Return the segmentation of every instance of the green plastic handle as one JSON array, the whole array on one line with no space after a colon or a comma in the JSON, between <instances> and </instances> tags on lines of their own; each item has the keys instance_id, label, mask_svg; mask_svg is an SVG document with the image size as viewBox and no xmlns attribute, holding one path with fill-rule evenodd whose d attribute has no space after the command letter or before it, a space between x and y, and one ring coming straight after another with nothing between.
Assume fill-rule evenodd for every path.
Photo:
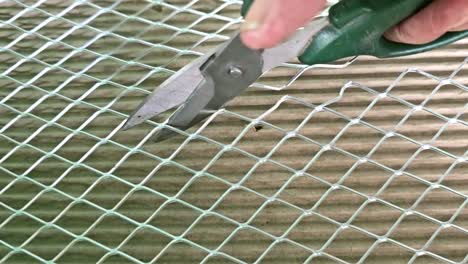
<instances>
[{"instance_id":1,"label":"green plastic handle","mask_svg":"<svg viewBox=\"0 0 468 264\"><path fill-rule=\"evenodd\" d=\"M425 52L451 43L464 38L468 36L468 31L452 32L446 34L440 38L430 43L422 45L414 45L397 43L387 40L383 35L386 31L408 17L414 14L429 4L432 0L343 0L331 7L329 14L329 18L330 24L314 36L310 44L299 58L303 63L311 65L321 63L329 63L337 60L343 58L360 55L369 55L382 58L398 57ZM254 0L244 0L244 4L242 10L242 14L245 15Z\"/></svg>"}]
</instances>

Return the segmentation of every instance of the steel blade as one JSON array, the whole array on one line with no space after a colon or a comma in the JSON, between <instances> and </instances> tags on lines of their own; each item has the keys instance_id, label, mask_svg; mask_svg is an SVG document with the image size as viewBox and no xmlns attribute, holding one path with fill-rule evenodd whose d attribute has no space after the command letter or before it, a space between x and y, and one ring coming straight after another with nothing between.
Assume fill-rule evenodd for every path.
<instances>
[{"instance_id":1,"label":"steel blade","mask_svg":"<svg viewBox=\"0 0 468 264\"><path fill-rule=\"evenodd\" d=\"M200 68L211 54L207 54L199 58L195 61L189 64L180 70L164 82L148 96L145 99L130 116L122 129L126 130L133 127L166 111L179 106L184 103L198 86L205 80Z\"/></svg>"}]
</instances>

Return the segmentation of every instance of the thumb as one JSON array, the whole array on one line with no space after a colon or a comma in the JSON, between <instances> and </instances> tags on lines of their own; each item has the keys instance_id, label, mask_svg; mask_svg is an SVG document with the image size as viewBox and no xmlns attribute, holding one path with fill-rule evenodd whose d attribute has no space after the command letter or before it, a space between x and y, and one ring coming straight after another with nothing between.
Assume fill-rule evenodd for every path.
<instances>
[{"instance_id":1,"label":"thumb","mask_svg":"<svg viewBox=\"0 0 468 264\"><path fill-rule=\"evenodd\" d=\"M253 49L270 48L278 44L295 32L298 28L303 26L322 10L325 6L327 0L256 0L253 4L246 17L245 22L241 29L241 37L245 45Z\"/></svg>"},{"instance_id":2,"label":"thumb","mask_svg":"<svg viewBox=\"0 0 468 264\"><path fill-rule=\"evenodd\" d=\"M386 38L392 41L411 44L423 44L428 43L437 39L449 31L459 31L468 29L468 0L435 0L427 7L415 15L385 33Z\"/></svg>"}]
</instances>

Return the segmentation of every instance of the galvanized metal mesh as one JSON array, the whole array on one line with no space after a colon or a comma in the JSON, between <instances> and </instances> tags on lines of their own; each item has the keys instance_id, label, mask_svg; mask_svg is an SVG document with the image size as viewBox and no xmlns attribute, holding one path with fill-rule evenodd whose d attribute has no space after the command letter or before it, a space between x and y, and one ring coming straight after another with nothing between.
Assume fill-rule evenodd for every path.
<instances>
[{"instance_id":1,"label":"galvanized metal mesh","mask_svg":"<svg viewBox=\"0 0 468 264\"><path fill-rule=\"evenodd\" d=\"M156 144L151 142L151 135L165 124L161 118L126 132L119 131L130 111L156 86L182 66L228 38L242 20L239 16L240 1L192 0L150 1L21 1L0 1L0 84L0 263L304 263L468 263L468 255L468 74L467 43L463 42L441 53L434 53L428 70L410 68L397 75L377 70L369 84L358 78L384 63L394 71L396 60L381 62L366 57L357 61L309 67L295 63L287 64L267 74L244 95L217 112L201 125L169 141ZM424 64L424 54L404 61L405 65ZM392 78L390 83L372 81ZM357 78L353 83L341 78Z\"/></svg>"}]
</instances>

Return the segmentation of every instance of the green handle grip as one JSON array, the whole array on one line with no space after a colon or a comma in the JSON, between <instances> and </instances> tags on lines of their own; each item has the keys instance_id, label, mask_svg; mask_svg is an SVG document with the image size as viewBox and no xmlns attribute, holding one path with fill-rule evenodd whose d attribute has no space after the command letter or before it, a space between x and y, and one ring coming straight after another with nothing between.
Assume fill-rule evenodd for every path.
<instances>
[{"instance_id":1,"label":"green handle grip","mask_svg":"<svg viewBox=\"0 0 468 264\"><path fill-rule=\"evenodd\" d=\"M468 31L452 32L446 34L440 38L430 43L422 45L414 45L398 43L387 40L383 35L387 30L423 8L429 4L432 0L343 0L331 7L329 14L329 18L330 24L313 37L310 44L299 58L303 63L311 65L321 63L328 63L346 57L361 55L369 55L381 58L397 57L420 53L434 49L464 38L468 36ZM254 0L244 0L242 14L245 15Z\"/></svg>"}]
</instances>

